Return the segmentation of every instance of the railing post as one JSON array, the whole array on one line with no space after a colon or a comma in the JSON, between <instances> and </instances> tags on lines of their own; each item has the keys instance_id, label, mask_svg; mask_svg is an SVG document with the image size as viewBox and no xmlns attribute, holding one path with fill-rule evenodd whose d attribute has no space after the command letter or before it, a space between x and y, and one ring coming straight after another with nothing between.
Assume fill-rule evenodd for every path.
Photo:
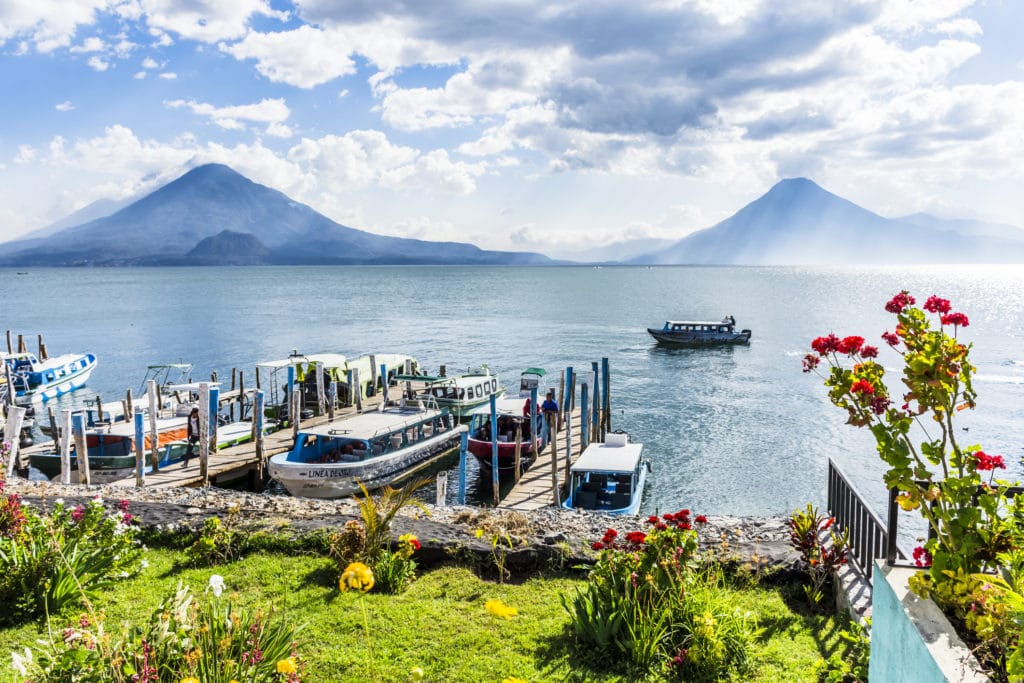
<instances>
[{"instance_id":1,"label":"railing post","mask_svg":"<svg viewBox=\"0 0 1024 683\"><path fill-rule=\"evenodd\" d=\"M898 506L897 502L898 488L894 487L889 490L887 530L885 559L888 566L894 565L897 553Z\"/></svg>"}]
</instances>

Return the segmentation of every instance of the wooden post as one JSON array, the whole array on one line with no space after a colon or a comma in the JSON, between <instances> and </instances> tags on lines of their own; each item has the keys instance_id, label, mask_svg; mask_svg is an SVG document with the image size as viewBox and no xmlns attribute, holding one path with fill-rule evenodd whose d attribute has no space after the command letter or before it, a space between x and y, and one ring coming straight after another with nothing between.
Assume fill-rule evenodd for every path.
<instances>
[{"instance_id":1,"label":"wooden post","mask_svg":"<svg viewBox=\"0 0 1024 683\"><path fill-rule=\"evenodd\" d=\"M466 497L466 466L468 447L468 431L462 433L460 437L459 483L458 499L459 505L465 505Z\"/></svg>"},{"instance_id":2,"label":"wooden post","mask_svg":"<svg viewBox=\"0 0 1024 683\"><path fill-rule=\"evenodd\" d=\"M215 386L210 386L210 419L209 423L210 437L210 443L209 450L214 455L218 450L219 407L219 387Z\"/></svg>"},{"instance_id":3,"label":"wooden post","mask_svg":"<svg viewBox=\"0 0 1024 683\"><path fill-rule=\"evenodd\" d=\"M71 482L71 464L70 460L71 432L71 413L70 409L63 409L61 412L61 421L60 423L62 435L60 446L61 468L61 483L68 486Z\"/></svg>"},{"instance_id":4,"label":"wooden post","mask_svg":"<svg viewBox=\"0 0 1024 683\"><path fill-rule=\"evenodd\" d=\"M439 369L439 376L444 377L446 377L446 365L441 365Z\"/></svg>"},{"instance_id":5,"label":"wooden post","mask_svg":"<svg viewBox=\"0 0 1024 683\"><path fill-rule=\"evenodd\" d=\"M230 421L233 422L235 421L235 405L236 401L233 400L229 402L229 413ZM237 369L232 367L231 385L230 392L234 392L236 388L236 379ZM240 396L241 392L237 395Z\"/></svg>"},{"instance_id":6,"label":"wooden post","mask_svg":"<svg viewBox=\"0 0 1024 683\"><path fill-rule=\"evenodd\" d=\"M10 449L8 454L9 458L7 465L7 477L11 478L19 459L20 441L20 435L21 429L27 409L25 407L17 406L11 404L8 408L4 431L4 435L14 435L8 438Z\"/></svg>"},{"instance_id":7,"label":"wooden post","mask_svg":"<svg viewBox=\"0 0 1024 683\"><path fill-rule=\"evenodd\" d=\"M318 406L318 416L323 416L326 412L326 392L324 372L324 364L321 362L316 362L316 379Z\"/></svg>"},{"instance_id":8,"label":"wooden post","mask_svg":"<svg viewBox=\"0 0 1024 683\"><path fill-rule=\"evenodd\" d=\"M13 353L13 345L12 334L11 330L7 330L6 333L7 349L7 353L9 354Z\"/></svg>"},{"instance_id":9,"label":"wooden post","mask_svg":"<svg viewBox=\"0 0 1024 683\"><path fill-rule=\"evenodd\" d=\"M560 430L563 424L563 417L565 409L565 401L564 401L566 377L564 371L559 374L559 384L557 398L559 402L558 420L557 427Z\"/></svg>"},{"instance_id":10,"label":"wooden post","mask_svg":"<svg viewBox=\"0 0 1024 683\"><path fill-rule=\"evenodd\" d=\"M140 411L134 415L135 441L135 447L134 451L135 457L136 481L136 486L141 488L145 486L145 479L144 462L145 458L144 437L145 430L144 425L144 414ZM130 414L126 414L126 420L131 419Z\"/></svg>"},{"instance_id":11,"label":"wooden post","mask_svg":"<svg viewBox=\"0 0 1024 683\"><path fill-rule=\"evenodd\" d=\"M438 473L436 479L436 489L435 504L440 507L446 505L448 472L443 470Z\"/></svg>"},{"instance_id":12,"label":"wooden post","mask_svg":"<svg viewBox=\"0 0 1024 683\"><path fill-rule=\"evenodd\" d=\"M27 353L27 348L22 334L18 334L18 353Z\"/></svg>"},{"instance_id":13,"label":"wooden post","mask_svg":"<svg viewBox=\"0 0 1024 683\"><path fill-rule=\"evenodd\" d=\"M160 461L157 427L157 421L158 403L156 382L154 378L147 380L147 394L149 406L150 455L152 467L152 471L155 475L159 470L159 459Z\"/></svg>"},{"instance_id":14,"label":"wooden post","mask_svg":"<svg viewBox=\"0 0 1024 683\"><path fill-rule=\"evenodd\" d=\"M91 475L85 435L85 416L81 413L77 413L72 416L72 430L74 439L79 478L80 484L89 485L91 482Z\"/></svg>"},{"instance_id":15,"label":"wooden post","mask_svg":"<svg viewBox=\"0 0 1024 683\"><path fill-rule=\"evenodd\" d=\"M206 382L200 383L198 406L199 410L199 428L200 468L201 486L208 486L208 470L210 433L210 408L212 396L210 384Z\"/></svg>"},{"instance_id":16,"label":"wooden post","mask_svg":"<svg viewBox=\"0 0 1024 683\"><path fill-rule=\"evenodd\" d=\"M265 476L264 471L264 437L263 432L264 410L264 392L258 389L255 393L253 403L253 417L255 449L255 453L258 471L262 480Z\"/></svg>"},{"instance_id":17,"label":"wooden post","mask_svg":"<svg viewBox=\"0 0 1024 683\"><path fill-rule=\"evenodd\" d=\"M301 398L297 390L290 395L291 404L290 413L292 416L292 433L293 447L297 443L301 418Z\"/></svg>"},{"instance_id":18,"label":"wooden post","mask_svg":"<svg viewBox=\"0 0 1024 683\"><path fill-rule=\"evenodd\" d=\"M3 362L6 382L8 390L6 399L8 406L13 406L15 403L17 388L14 382L12 370L9 364Z\"/></svg>"},{"instance_id":19,"label":"wooden post","mask_svg":"<svg viewBox=\"0 0 1024 683\"><path fill-rule=\"evenodd\" d=\"M360 382L359 371L357 367L351 371L355 388L355 405L358 412L362 412L362 387Z\"/></svg>"},{"instance_id":20,"label":"wooden post","mask_svg":"<svg viewBox=\"0 0 1024 683\"><path fill-rule=\"evenodd\" d=\"M96 396L97 414L97 422L103 422L103 410L101 397L98 395Z\"/></svg>"},{"instance_id":21,"label":"wooden post","mask_svg":"<svg viewBox=\"0 0 1024 683\"><path fill-rule=\"evenodd\" d=\"M573 367L570 366L565 369L565 385L566 393L562 398L562 411L565 417L565 429L566 439L565 450L566 454L565 461L565 472L564 481L568 482L571 474L572 423L572 413L570 407L572 403L575 384L575 375Z\"/></svg>"},{"instance_id":22,"label":"wooden post","mask_svg":"<svg viewBox=\"0 0 1024 683\"><path fill-rule=\"evenodd\" d=\"M60 435L57 421L52 406L47 406L48 417L55 449L56 452L60 452L61 435Z\"/></svg>"},{"instance_id":23,"label":"wooden post","mask_svg":"<svg viewBox=\"0 0 1024 683\"><path fill-rule=\"evenodd\" d=\"M38 346L38 354L39 360L43 361L48 359L46 348L44 343L42 334L37 334Z\"/></svg>"},{"instance_id":24,"label":"wooden post","mask_svg":"<svg viewBox=\"0 0 1024 683\"><path fill-rule=\"evenodd\" d=\"M591 418L592 429L591 440L594 442L600 442L600 426L599 422L600 412L600 396L601 390L600 388L598 362L592 362L593 384L594 391Z\"/></svg>"},{"instance_id":25,"label":"wooden post","mask_svg":"<svg viewBox=\"0 0 1024 683\"><path fill-rule=\"evenodd\" d=\"M377 367L376 362L375 355L371 354L370 357L370 378L372 385L373 391L373 395L377 395L376 383L377 379Z\"/></svg>"},{"instance_id":26,"label":"wooden post","mask_svg":"<svg viewBox=\"0 0 1024 683\"><path fill-rule=\"evenodd\" d=\"M581 383L581 401L580 440L581 454L587 447L589 443L589 423L588 382Z\"/></svg>"},{"instance_id":27,"label":"wooden post","mask_svg":"<svg viewBox=\"0 0 1024 683\"><path fill-rule=\"evenodd\" d=\"M357 386L354 379L354 369L346 369L347 387L347 398L346 407L356 405L356 400Z\"/></svg>"},{"instance_id":28,"label":"wooden post","mask_svg":"<svg viewBox=\"0 0 1024 683\"><path fill-rule=\"evenodd\" d=\"M539 450L544 445L542 440L540 446L537 445L537 437L539 433L538 420L538 387L531 388L530 405L530 415L531 427L530 431L531 437L531 442L535 460L539 458L540 453Z\"/></svg>"},{"instance_id":29,"label":"wooden post","mask_svg":"<svg viewBox=\"0 0 1024 683\"><path fill-rule=\"evenodd\" d=\"M611 432L611 380L608 376L608 358L606 356L601 359L601 373L604 377L604 433Z\"/></svg>"},{"instance_id":30,"label":"wooden post","mask_svg":"<svg viewBox=\"0 0 1024 683\"><path fill-rule=\"evenodd\" d=\"M255 385L257 390L261 389L260 367L256 365L255 374Z\"/></svg>"},{"instance_id":31,"label":"wooden post","mask_svg":"<svg viewBox=\"0 0 1024 683\"><path fill-rule=\"evenodd\" d=\"M289 426L295 425L298 421L299 415L293 413L293 408L295 404L294 399L296 379L296 370L293 364L287 368L287 381L286 385L287 411L289 418Z\"/></svg>"},{"instance_id":32,"label":"wooden post","mask_svg":"<svg viewBox=\"0 0 1024 683\"><path fill-rule=\"evenodd\" d=\"M493 498L494 506L497 507L500 503L499 476L498 447L498 434L496 404L496 395L492 393L489 398L490 406L491 449L492 480Z\"/></svg>"},{"instance_id":33,"label":"wooden post","mask_svg":"<svg viewBox=\"0 0 1024 683\"><path fill-rule=\"evenodd\" d=\"M239 371L239 379L237 400L239 415L238 420L244 420L245 418L244 412L245 406L244 399L245 395L244 380L244 371ZM232 410L232 420L234 420L234 410Z\"/></svg>"},{"instance_id":34,"label":"wooden post","mask_svg":"<svg viewBox=\"0 0 1024 683\"><path fill-rule=\"evenodd\" d=\"M129 389L126 390L125 409L125 418L126 420L130 419L130 415L134 414L133 399L130 387Z\"/></svg>"},{"instance_id":35,"label":"wooden post","mask_svg":"<svg viewBox=\"0 0 1024 683\"><path fill-rule=\"evenodd\" d=\"M382 388L382 401L385 406L387 404L389 396L389 385L386 364L381 364L380 369Z\"/></svg>"},{"instance_id":36,"label":"wooden post","mask_svg":"<svg viewBox=\"0 0 1024 683\"><path fill-rule=\"evenodd\" d=\"M331 381L328 386L328 418L330 422L333 422L335 418L335 414L337 390L337 381Z\"/></svg>"},{"instance_id":37,"label":"wooden post","mask_svg":"<svg viewBox=\"0 0 1024 683\"><path fill-rule=\"evenodd\" d=\"M557 411L546 411L545 416L548 426L548 430L550 437L551 459L551 476L552 498L553 503L556 507L560 505L560 496L558 478L557 437L557 431L558 415Z\"/></svg>"},{"instance_id":38,"label":"wooden post","mask_svg":"<svg viewBox=\"0 0 1024 683\"><path fill-rule=\"evenodd\" d=\"M515 449L514 472L514 480L517 484L521 477L521 460L522 438L522 421L516 423L515 436Z\"/></svg>"}]
</instances>

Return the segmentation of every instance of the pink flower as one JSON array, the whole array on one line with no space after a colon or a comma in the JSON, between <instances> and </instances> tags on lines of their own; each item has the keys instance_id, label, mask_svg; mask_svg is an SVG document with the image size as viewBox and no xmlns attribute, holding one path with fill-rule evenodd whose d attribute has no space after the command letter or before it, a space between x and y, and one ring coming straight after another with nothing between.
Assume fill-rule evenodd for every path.
<instances>
[{"instance_id":1,"label":"pink flower","mask_svg":"<svg viewBox=\"0 0 1024 683\"><path fill-rule=\"evenodd\" d=\"M897 334L886 331L881 335L883 340L887 342L891 346L895 347L901 342L900 338Z\"/></svg>"},{"instance_id":2,"label":"pink flower","mask_svg":"<svg viewBox=\"0 0 1024 683\"><path fill-rule=\"evenodd\" d=\"M874 358L878 356L878 348L874 346L865 345L861 348L860 353L863 358Z\"/></svg>"},{"instance_id":3,"label":"pink flower","mask_svg":"<svg viewBox=\"0 0 1024 683\"><path fill-rule=\"evenodd\" d=\"M122 512L127 512L130 502L125 499L121 499L118 504L118 509Z\"/></svg>"},{"instance_id":4,"label":"pink flower","mask_svg":"<svg viewBox=\"0 0 1024 683\"><path fill-rule=\"evenodd\" d=\"M891 313L901 313L906 307L915 304L915 299L905 290L904 290L894 296L885 306L885 310Z\"/></svg>"},{"instance_id":5,"label":"pink flower","mask_svg":"<svg viewBox=\"0 0 1024 683\"><path fill-rule=\"evenodd\" d=\"M941 316L940 320L942 325L950 325L964 327L969 325L968 317L962 313L956 312Z\"/></svg>"},{"instance_id":6,"label":"pink flower","mask_svg":"<svg viewBox=\"0 0 1024 683\"><path fill-rule=\"evenodd\" d=\"M71 517L72 521L77 524L79 522L84 518L85 514L84 508L80 505L72 510Z\"/></svg>"},{"instance_id":7,"label":"pink flower","mask_svg":"<svg viewBox=\"0 0 1024 683\"><path fill-rule=\"evenodd\" d=\"M917 546L913 551L913 558L917 567L929 567L932 563L932 556L930 552L921 546Z\"/></svg>"},{"instance_id":8,"label":"pink flower","mask_svg":"<svg viewBox=\"0 0 1024 683\"><path fill-rule=\"evenodd\" d=\"M816 356L813 354L806 354L802 361L803 371L804 373L810 372L816 368L820 363L820 356Z\"/></svg>"},{"instance_id":9,"label":"pink flower","mask_svg":"<svg viewBox=\"0 0 1024 683\"><path fill-rule=\"evenodd\" d=\"M934 313L945 314L949 312L951 307L949 300L932 295L926 301L923 307L925 310Z\"/></svg>"},{"instance_id":10,"label":"pink flower","mask_svg":"<svg viewBox=\"0 0 1024 683\"><path fill-rule=\"evenodd\" d=\"M883 415L889 407L891 403L889 399L883 396L877 396L871 400L870 406L872 410L876 415Z\"/></svg>"}]
</instances>

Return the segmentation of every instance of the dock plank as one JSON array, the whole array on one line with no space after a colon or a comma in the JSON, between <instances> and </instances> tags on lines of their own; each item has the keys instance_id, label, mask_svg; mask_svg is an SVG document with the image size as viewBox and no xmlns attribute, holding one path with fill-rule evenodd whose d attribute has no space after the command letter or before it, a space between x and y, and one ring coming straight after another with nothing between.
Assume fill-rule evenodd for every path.
<instances>
[{"instance_id":1,"label":"dock plank","mask_svg":"<svg viewBox=\"0 0 1024 683\"><path fill-rule=\"evenodd\" d=\"M499 508L521 511L529 511L554 505L551 481L551 461L552 455L550 446L543 450L499 504ZM567 417L567 423L571 420L572 430L572 441L569 457L571 462L575 462L581 452L581 411L577 408ZM566 429L565 424L557 436L558 480L561 496L565 486Z\"/></svg>"}]
</instances>

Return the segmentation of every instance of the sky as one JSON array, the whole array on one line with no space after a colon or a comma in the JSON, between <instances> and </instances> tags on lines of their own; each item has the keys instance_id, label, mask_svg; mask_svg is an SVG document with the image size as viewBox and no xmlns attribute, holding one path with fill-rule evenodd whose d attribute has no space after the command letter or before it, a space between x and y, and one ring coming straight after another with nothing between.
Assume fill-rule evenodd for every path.
<instances>
[{"instance_id":1,"label":"sky","mask_svg":"<svg viewBox=\"0 0 1024 683\"><path fill-rule=\"evenodd\" d=\"M2 0L0 9L0 242L37 230L97 200L139 197L202 163L220 161L348 226L387 235L468 242L487 248L563 253L639 238L677 239L727 217L784 178L802 177L890 218L922 211L948 218L971 218L1024 226L1024 50L1017 34L1024 21L1024 3L1014 0L471 0L416 2L380 0Z\"/></svg>"}]
</instances>

